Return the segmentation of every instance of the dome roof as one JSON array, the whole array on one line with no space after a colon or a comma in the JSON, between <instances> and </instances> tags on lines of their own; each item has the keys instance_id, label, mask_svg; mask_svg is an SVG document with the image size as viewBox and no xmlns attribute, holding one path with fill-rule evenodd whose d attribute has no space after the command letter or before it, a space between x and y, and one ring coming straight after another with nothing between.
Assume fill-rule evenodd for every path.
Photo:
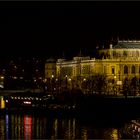
<instances>
[{"instance_id":1,"label":"dome roof","mask_svg":"<svg viewBox=\"0 0 140 140\"><path fill-rule=\"evenodd\" d=\"M128 49L126 48L131 49L135 48L140 49L140 41L119 41L118 44L113 47L115 50L115 48L118 49L124 48L123 49L125 48Z\"/></svg>"},{"instance_id":2,"label":"dome roof","mask_svg":"<svg viewBox=\"0 0 140 140\"><path fill-rule=\"evenodd\" d=\"M56 60L52 58L50 58L45 61L48 63L56 63Z\"/></svg>"}]
</instances>

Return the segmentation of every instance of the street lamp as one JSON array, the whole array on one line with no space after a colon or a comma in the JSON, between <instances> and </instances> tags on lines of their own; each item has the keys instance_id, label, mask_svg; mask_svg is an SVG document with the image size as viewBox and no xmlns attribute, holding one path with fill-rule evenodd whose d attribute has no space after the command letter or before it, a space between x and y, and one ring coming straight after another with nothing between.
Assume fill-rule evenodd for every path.
<instances>
[{"instance_id":1,"label":"street lamp","mask_svg":"<svg viewBox=\"0 0 140 140\"><path fill-rule=\"evenodd\" d=\"M84 83L83 87L84 85L83 89L84 87L84 91L85 93L87 88L86 85L86 78L84 78L83 81L84 82L83 85Z\"/></svg>"},{"instance_id":2,"label":"street lamp","mask_svg":"<svg viewBox=\"0 0 140 140\"><path fill-rule=\"evenodd\" d=\"M50 76L52 77L51 80L51 91L53 95L53 81L54 75Z\"/></svg>"},{"instance_id":3,"label":"street lamp","mask_svg":"<svg viewBox=\"0 0 140 140\"><path fill-rule=\"evenodd\" d=\"M67 88L67 75L65 76L66 78L66 90Z\"/></svg>"},{"instance_id":4,"label":"street lamp","mask_svg":"<svg viewBox=\"0 0 140 140\"><path fill-rule=\"evenodd\" d=\"M114 82L113 89L115 96L116 94L116 76L114 74Z\"/></svg>"}]
</instances>

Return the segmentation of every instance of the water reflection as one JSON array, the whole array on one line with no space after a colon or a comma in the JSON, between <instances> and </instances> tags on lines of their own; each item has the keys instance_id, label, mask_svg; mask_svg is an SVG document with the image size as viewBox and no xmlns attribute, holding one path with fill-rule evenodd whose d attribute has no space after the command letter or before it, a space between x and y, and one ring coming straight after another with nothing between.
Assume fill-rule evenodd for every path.
<instances>
[{"instance_id":1,"label":"water reflection","mask_svg":"<svg viewBox=\"0 0 140 140\"><path fill-rule=\"evenodd\" d=\"M27 140L31 140L32 138L32 134L31 136L32 132L32 117L27 115L24 115L24 139ZM20 135L19 134L19 136L20 136Z\"/></svg>"},{"instance_id":2,"label":"water reflection","mask_svg":"<svg viewBox=\"0 0 140 140\"><path fill-rule=\"evenodd\" d=\"M90 139L111 139L116 140L122 138L129 138L129 133L134 138L138 138L140 133L140 127L136 126L134 123L130 122L131 123L126 123L124 127L118 128L120 127L105 127L104 125L100 126L98 126L93 123L84 123L80 121L76 118L68 118L70 119L64 118L56 118L44 116L27 115L17 114L8 114L4 115L0 115L0 139L7 139L5 140L12 139L23 139L27 140L36 139L68 139L72 140L77 139L81 139L85 140ZM127 133L124 137L124 133L128 132ZM137 133L133 133L136 132L137 130Z\"/></svg>"}]
</instances>

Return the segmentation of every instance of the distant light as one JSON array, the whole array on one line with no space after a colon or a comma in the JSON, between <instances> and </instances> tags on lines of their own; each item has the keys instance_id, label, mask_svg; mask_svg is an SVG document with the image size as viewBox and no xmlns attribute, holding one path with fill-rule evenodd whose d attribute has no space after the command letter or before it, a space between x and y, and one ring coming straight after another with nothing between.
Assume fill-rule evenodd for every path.
<instances>
[{"instance_id":1,"label":"distant light","mask_svg":"<svg viewBox=\"0 0 140 140\"><path fill-rule=\"evenodd\" d=\"M54 75L52 75L52 78L54 78Z\"/></svg>"},{"instance_id":2,"label":"distant light","mask_svg":"<svg viewBox=\"0 0 140 140\"><path fill-rule=\"evenodd\" d=\"M67 77L67 76L68 75L64 76Z\"/></svg>"},{"instance_id":3,"label":"distant light","mask_svg":"<svg viewBox=\"0 0 140 140\"><path fill-rule=\"evenodd\" d=\"M15 69L17 69L17 66L14 66Z\"/></svg>"},{"instance_id":4,"label":"distant light","mask_svg":"<svg viewBox=\"0 0 140 140\"><path fill-rule=\"evenodd\" d=\"M8 103L8 100L6 100L6 103Z\"/></svg>"},{"instance_id":5,"label":"distant light","mask_svg":"<svg viewBox=\"0 0 140 140\"><path fill-rule=\"evenodd\" d=\"M58 81L58 79L55 80Z\"/></svg>"},{"instance_id":6,"label":"distant light","mask_svg":"<svg viewBox=\"0 0 140 140\"><path fill-rule=\"evenodd\" d=\"M4 76L1 76L1 79L4 79Z\"/></svg>"},{"instance_id":7,"label":"distant light","mask_svg":"<svg viewBox=\"0 0 140 140\"><path fill-rule=\"evenodd\" d=\"M122 81L117 81L117 85L122 85Z\"/></svg>"},{"instance_id":8,"label":"distant light","mask_svg":"<svg viewBox=\"0 0 140 140\"><path fill-rule=\"evenodd\" d=\"M69 78L69 81L71 81L71 78Z\"/></svg>"},{"instance_id":9,"label":"distant light","mask_svg":"<svg viewBox=\"0 0 140 140\"><path fill-rule=\"evenodd\" d=\"M20 79L23 79L23 77L20 77Z\"/></svg>"},{"instance_id":10,"label":"distant light","mask_svg":"<svg viewBox=\"0 0 140 140\"><path fill-rule=\"evenodd\" d=\"M33 81L36 82L36 79Z\"/></svg>"},{"instance_id":11,"label":"distant light","mask_svg":"<svg viewBox=\"0 0 140 140\"><path fill-rule=\"evenodd\" d=\"M83 81L86 81L86 78L84 78Z\"/></svg>"},{"instance_id":12,"label":"distant light","mask_svg":"<svg viewBox=\"0 0 140 140\"><path fill-rule=\"evenodd\" d=\"M4 88L4 86L2 85L0 85L0 88Z\"/></svg>"},{"instance_id":13,"label":"distant light","mask_svg":"<svg viewBox=\"0 0 140 140\"><path fill-rule=\"evenodd\" d=\"M13 79L17 79L17 77L13 77Z\"/></svg>"},{"instance_id":14,"label":"distant light","mask_svg":"<svg viewBox=\"0 0 140 140\"><path fill-rule=\"evenodd\" d=\"M31 104L31 102L29 101L25 101L22 103L27 104Z\"/></svg>"}]
</instances>

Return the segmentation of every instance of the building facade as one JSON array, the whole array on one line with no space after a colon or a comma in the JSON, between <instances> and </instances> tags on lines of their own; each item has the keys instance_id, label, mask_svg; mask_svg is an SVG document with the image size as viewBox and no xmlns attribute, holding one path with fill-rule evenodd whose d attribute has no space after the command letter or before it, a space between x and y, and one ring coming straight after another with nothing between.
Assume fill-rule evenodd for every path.
<instances>
[{"instance_id":1,"label":"building facade","mask_svg":"<svg viewBox=\"0 0 140 140\"><path fill-rule=\"evenodd\" d=\"M106 89L109 89L114 88L118 90L118 88L123 88L123 84L127 81L132 84L131 80L135 78L136 84L139 84L140 74L140 41L117 41L119 42L115 45L110 44L109 48L107 49L102 49L98 51L98 58L90 58L89 56L85 57L74 57L72 61L68 61L64 59L58 59L55 64L56 65L55 74L55 78L65 82L62 85L66 84L70 88L77 86L81 88L84 82L87 85L89 85L88 89L91 88L91 83L86 83L86 81L91 81L91 80L95 82L95 75L101 75L105 77L106 87L111 86ZM46 68L45 71L49 71Z\"/></svg>"}]
</instances>

